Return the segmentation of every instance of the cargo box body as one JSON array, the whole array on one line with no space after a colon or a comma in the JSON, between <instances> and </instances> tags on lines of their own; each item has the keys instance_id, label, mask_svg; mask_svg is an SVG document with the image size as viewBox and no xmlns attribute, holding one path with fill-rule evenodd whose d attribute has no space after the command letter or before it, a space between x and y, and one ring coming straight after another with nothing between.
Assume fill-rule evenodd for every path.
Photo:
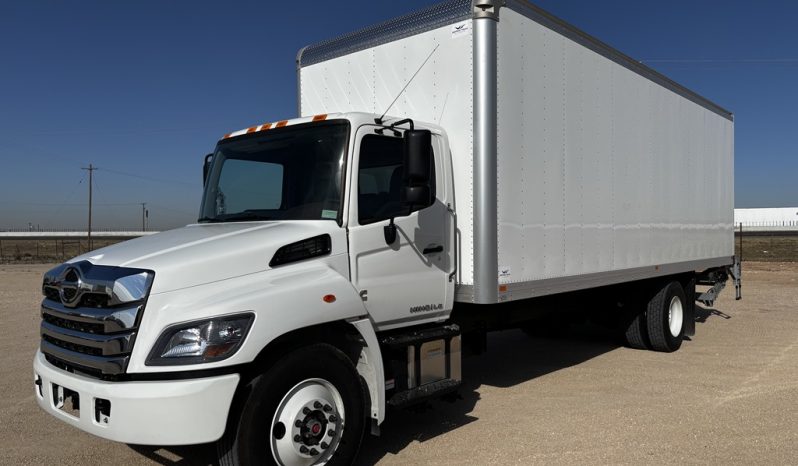
<instances>
[{"instance_id":1,"label":"cargo box body","mask_svg":"<svg viewBox=\"0 0 798 466\"><path fill-rule=\"evenodd\" d=\"M733 118L728 112L604 44L522 1L508 2L497 24L496 63L496 193L482 193L496 202L496 250L484 250L475 239L475 192L474 177L476 122L473 103L480 98L475 82L475 47L471 2L454 1L326 42L300 53L298 64L300 114L304 115L343 111L358 111L382 114L398 96L388 115L439 124L449 137L454 177L458 235L458 301L474 300L475 255L495 255L499 301L525 298L731 264L733 255Z\"/></svg>"}]
</instances>

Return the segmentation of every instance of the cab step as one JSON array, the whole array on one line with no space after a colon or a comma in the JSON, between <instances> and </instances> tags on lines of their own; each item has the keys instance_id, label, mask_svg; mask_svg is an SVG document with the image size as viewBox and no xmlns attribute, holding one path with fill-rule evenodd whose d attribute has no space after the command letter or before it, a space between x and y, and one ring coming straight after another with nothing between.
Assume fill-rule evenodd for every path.
<instances>
[{"instance_id":1,"label":"cab step","mask_svg":"<svg viewBox=\"0 0 798 466\"><path fill-rule=\"evenodd\" d=\"M386 364L386 394L387 404L394 407L411 405L429 398L447 394L457 389L460 385L462 377L461 370L461 338L459 325L449 324L402 332L394 332L381 336L380 345Z\"/></svg>"},{"instance_id":2,"label":"cab step","mask_svg":"<svg viewBox=\"0 0 798 466\"><path fill-rule=\"evenodd\" d=\"M461 380L443 379L438 381L430 383L394 394L391 398L387 400L387 404L392 407L403 407L413 405L431 398L443 395L456 391L461 386Z\"/></svg>"}]
</instances>

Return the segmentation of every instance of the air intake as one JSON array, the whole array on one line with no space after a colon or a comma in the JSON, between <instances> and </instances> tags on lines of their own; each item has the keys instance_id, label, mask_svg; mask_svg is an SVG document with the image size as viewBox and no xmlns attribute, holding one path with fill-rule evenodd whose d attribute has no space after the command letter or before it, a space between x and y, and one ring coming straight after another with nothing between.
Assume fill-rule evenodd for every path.
<instances>
[{"instance_id":1,"label":"air intake","mask_svg":"<svg viewBox=\"0 0 798 466\"><path fill-rule=\"evenodd\" d=\"M286 245L279 248L269 263L269 267L275 267L312 258L327 255L331 253L331 238L328 234L324 234Z\"/></svg>"}]
</instances>

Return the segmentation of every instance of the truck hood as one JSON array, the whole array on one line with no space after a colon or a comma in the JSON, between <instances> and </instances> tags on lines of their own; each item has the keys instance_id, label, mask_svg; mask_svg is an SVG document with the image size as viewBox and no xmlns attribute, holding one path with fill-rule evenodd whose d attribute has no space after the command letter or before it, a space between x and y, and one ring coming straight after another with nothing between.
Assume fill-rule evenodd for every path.
<instances>
[{"instance_id":1,"label":"truck hood","mask_svg":"<svg viewBox=\"0 0 798 466\"><path fill-rule=\"evenodd\" d=\"M282 246L308 238L328 233L332 240L332 255L346 253L345 231L332 221L281 221L277 222L259 222L196 224L128 241L97 250L75 258L68 262L87 260L92 264L147 269L155 272L152 294L161 293L259 272L269 269L269 263L275 252Z\"/></svg>"}]
</instances>

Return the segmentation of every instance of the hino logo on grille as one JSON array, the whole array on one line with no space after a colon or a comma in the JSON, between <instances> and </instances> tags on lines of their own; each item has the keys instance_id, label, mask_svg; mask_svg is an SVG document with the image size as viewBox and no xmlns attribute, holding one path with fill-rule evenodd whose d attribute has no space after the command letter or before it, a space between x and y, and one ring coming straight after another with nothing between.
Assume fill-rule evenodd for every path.
<instances>
[{"instance_id":1,"label":"hino logo on grille","mask_svg":"<svg viewBox=\"0 0 798 466\"><path fill-rule=\"evenodd\" d=\"M75 307L78 303L82 295L81 286L83 284L80 270L74 267L70 267L65 269L59 278L58 285L59 296L63 304L70 307Z\"/></svg>"}]
</instances>

